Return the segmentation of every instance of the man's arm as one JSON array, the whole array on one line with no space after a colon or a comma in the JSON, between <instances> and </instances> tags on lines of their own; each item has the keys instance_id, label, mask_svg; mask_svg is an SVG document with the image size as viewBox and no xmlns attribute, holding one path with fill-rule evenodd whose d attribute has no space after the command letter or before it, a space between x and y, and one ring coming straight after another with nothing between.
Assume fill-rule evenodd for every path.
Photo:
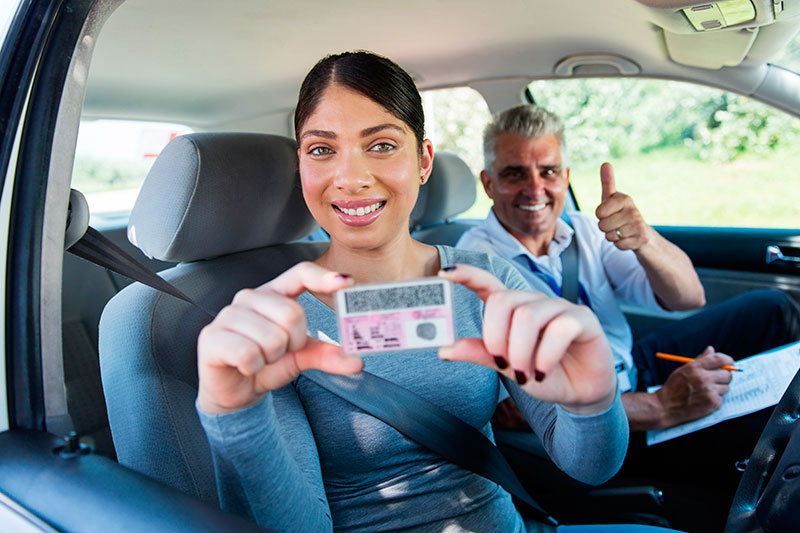
<instances>
[{"instance_id":1,"label":"man's arm","mask_svg":"<svg viewBox=\"0 0 800 533\"><path fill-rule=\"evenodd\" d=\"M606 239L612 242L619 250L633 250L645 271L651 286L660 304L665 308L671 310L693 309L705 305L705 296L704 289L688 256L679 248L665 239L654 229L646 223L631 197L616 191L613 169L609 163L605 163L601 166L602 200L596 211L599 229L606 234Z\"/></svg>"},{"instance_id":2,"label":"man's arm","mask_svg":"<svg viewBox=\"0 0 800 533\"><path fill-rule=\"evenodd\" d=\"M721 365L732 364L734 360L725 354L715 353L710 346L706 351L691 362L681 366L672 373L662 387L654 393L638 392L624 393L621 397L631 431L644 431L664 429L700 418L714 412L722 405L723 397L728 391L731 375L729 371L721 369Z\"/></svg>"}]
</instances>

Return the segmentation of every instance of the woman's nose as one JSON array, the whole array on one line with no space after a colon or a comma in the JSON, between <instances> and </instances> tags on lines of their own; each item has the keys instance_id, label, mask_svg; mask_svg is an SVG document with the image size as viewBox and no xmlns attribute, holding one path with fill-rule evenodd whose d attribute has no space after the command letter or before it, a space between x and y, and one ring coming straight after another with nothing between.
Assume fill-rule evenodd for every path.
<instances>
[{"instance_id":1,"label":"woman's nose","mask_svg":"<svg viewBox=\"0 0 800 533\"><path fill-rule=\"evenodd\" d=\"M334 183L337 188L353 193L369 187L373 183L374 179L371 173L365 157L360 154L351 154L344 154L340 160L341 164L337 167Z\"/></svg>"}]
</instances>

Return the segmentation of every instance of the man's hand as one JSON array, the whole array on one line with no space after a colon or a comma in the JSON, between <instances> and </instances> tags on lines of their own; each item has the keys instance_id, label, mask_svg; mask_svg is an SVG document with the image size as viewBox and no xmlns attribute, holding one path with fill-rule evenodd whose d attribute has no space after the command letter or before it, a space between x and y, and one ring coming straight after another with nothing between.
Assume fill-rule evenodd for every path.
<instances>
[{"instance_id":1,"label":"man's hand","mask_svg":"<svg viewBox=\"0 0 800 533\"><path fill-rule=\"evenodd\" d=\"M704 289L688 256L679 248L662 237L657 231L647 224L631 198L624 194L617 192L612 165L606 162L601 167L602 197L601 202L596 211L599 229L604 232L607 240L612 242L619 250L632 250L643 268L659 303L667 310L680 310L693 309L705 305L705 296Z\"/></svg>"},{"instance_id":2,"label":"man's hand","mask_svg":"<svg viewBox=\"0 0 800 533\"><path fill-rule=\"evenodd\" d=\"M612 242L621 250L637 250L652 240L654 231L645 221L630 196L617 192L615 182L614 173L611 164L606 162L602 165L600 170L602 187L602 195L601 202L596 211L599 229L605 233L606 239Z\"/></svg>"},{"instance_id":3,"label":"man's hand","mask_svg":"<svg viewBox=\"0 0 800 533\"><path fill-rule=\"evenodd\" d=\"M734 360L730 356L720 353L715 353L713 347L709 347L694 360L676 369L658 391L652 394L640 393L623 394L623 400L632 431L639 431L663 429L701 418L716 411L722 404L724 395L728 392L732 373L719 367L734 364Z\"/></svg>"}]
</instances>

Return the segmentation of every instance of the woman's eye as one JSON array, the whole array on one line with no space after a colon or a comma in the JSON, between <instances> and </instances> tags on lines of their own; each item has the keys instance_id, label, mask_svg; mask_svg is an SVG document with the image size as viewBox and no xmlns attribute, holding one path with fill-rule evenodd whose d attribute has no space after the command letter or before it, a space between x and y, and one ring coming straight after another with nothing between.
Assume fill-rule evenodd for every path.
<instances>
[{"instance_id":1,"label":"woman's eye","mask_svg":"<svg viewBox=\"0 0 800 533\"><path fill-rule=\"evenodd\" d=\"M393 144L387 143L377 143L370 148L371 151L384 152L390 151L391 150L395 148Z\"/></svg>"},{"instance_id":2,"label":"woman's eye","mask_svg":"<svg viewBox=\"0 0 800 533\"><path fill-rule=\"evenodd\" d=\"M323 146L316 146L318 147L314 147L309 150L309 154L314 155L327 155L333 153L333 152L330 148Z\"/></svg>"}]
</instances>

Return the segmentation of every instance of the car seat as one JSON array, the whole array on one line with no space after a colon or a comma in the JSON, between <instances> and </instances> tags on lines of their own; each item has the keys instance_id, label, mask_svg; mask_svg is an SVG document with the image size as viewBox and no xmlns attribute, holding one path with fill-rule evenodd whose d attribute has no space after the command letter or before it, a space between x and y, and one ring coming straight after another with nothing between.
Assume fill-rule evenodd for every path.
<instances>
[{"instance_id":1,"label":"car seat","mask_svg":"<svg viewBox=\"0 0 800 533\"><path fill-rule=\"evenodd\" d=\"M296 144L292 139L262 134L200 133L174 138L158 157L146 179L129 219L129 239L151 258L180 263L160 274L213 314L229 303L240 288L262 285L297 262L316 259L326 247L326 242L288 242L305 237L318 227L303 202L297 169ZM209 502L218 503L210 451L194 406L197 391L196 338L212 317L187 303L135 282L114 296L103 311L99 328L100 367L111 432L119 463Z\"/></svg>"},{"instance_id":2,"label":"car seat","mask_svg":"<svg viewBox=\"0 0 800 533\"><path fill-rule=\"evenodd\" d=\"M660 491L643 480L616 480L600 488L591 487L573 479L563 472L553 463L537 435L529 431L510 431L495 428L494 435L497 445L526 487L542 506L561 520L580 523L596 521L617 522L637 522L667 526L667 521L662 518L663 511ZM481 221L467 219L455 220L451 219L471 207L476 198L476 182L472 171L460 157L453 153L436 152L432 172L427 183L420 188L420 195L411 214L412 237L428 244L445 244L454 246L463 233Z\"/></svg>"},{"instance_id":3,"label":"car seat","mask_svg":"<svg viewBox=\"0 0 800 533\"><path fill-rule=\"evenodd\" d=\"M420 195L411 214L411 232L414 239L430 244L441 244L454 246L462 234L477 222L457 221L451 218L469 209L474 203L476 198L476 180L471 170L461 158L455 154L441 151L435 154L431 175L425 185L420 187Z\"/></svg>"},{"instance_id":4,"label":"car seat","mask_svg":"<svg viewBox=\"0 0 800 533\"><path fill-rule=\"evenodd\" d=\"M299 182L295 141L286 138L262 134L198 133L175 138L162 152L148 175L129 219L129 239L150 258L179 263L160 274L209 312L138 283L131 284L112 298L102 313L99 329L100 370L115 450L119 463L212 504L218 504L211 454L194 406L197 393L196 338L213 314L229 303L240 288L260 286L296 263L317 258L326 249L326 242L299 241L318 227L305 206ZM549 490L547 469L537 469L536 478ZM428 202L454 182L443 179ZM455 227L441 228L447 234ZM440 161L453 160L445 155Z\"/></svg>"}]
</instances>

